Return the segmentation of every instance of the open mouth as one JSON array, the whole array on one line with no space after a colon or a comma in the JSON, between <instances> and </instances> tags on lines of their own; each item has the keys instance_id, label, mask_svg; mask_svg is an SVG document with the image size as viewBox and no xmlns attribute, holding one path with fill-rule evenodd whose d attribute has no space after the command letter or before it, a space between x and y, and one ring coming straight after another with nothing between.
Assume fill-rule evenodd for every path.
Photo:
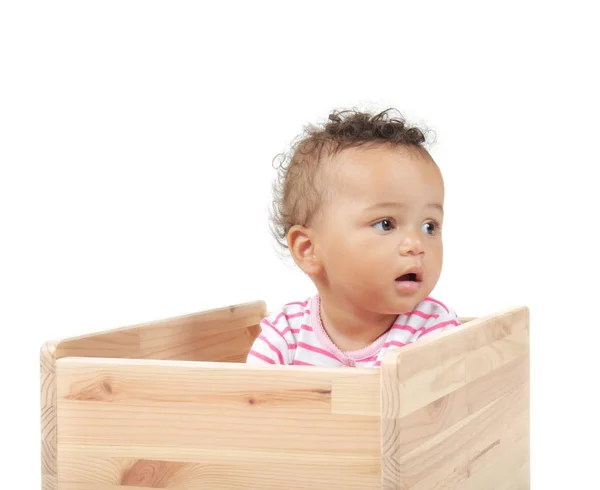
<instances>
[{"instance_id":1,"label":"open mouth","mask_svg":"<svg viewBox=\"0 0 600 490\"><path fill-rule=\"evenodd\" d=\"M410 274L405 274L397 278L396 281L398 281L405 282L403 281L417 282L417 275L414 273L408 273Z\"/></svg>"},{"instance_id":2,"label":"open mouth","mask_svg":"<svg viewBox=\"0 0 600 490\"><path fill-rule=\"evenodd\" d=\"M421 282L422 280L421 274L415 273L408 273L403 275L396 278L396 281L401 282Z\"/></svg>"}]
</instances>

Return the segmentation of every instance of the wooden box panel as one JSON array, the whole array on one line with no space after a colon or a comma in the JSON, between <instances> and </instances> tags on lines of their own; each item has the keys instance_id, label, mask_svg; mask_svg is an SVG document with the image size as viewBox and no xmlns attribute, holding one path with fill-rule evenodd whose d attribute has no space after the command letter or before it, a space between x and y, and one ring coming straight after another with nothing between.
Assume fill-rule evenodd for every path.
<instances>
[{"instance_id":1,"label":"wooden box panel","mask_svg":"<svg viewBox=\"0 0 600 490\"><path fill-rule=\"evenodd\" d=\"M529 315L526 309L520 308L482 320L474 320L456 331L430 338L390 353L382 364L382 476L385 489L450 489L465 490L522 489L529 488Z\"/></svg>"},{"instance_id":2,"label":"wooden box panel","mask_svg":"<svg viewBox=\"0 0 600 490\"><path fill-rule=\"evenodd\" d=\"M274 369L246 368L240 365L132 360L66 358L57 361L58 441L58 479L61 489L86 484L95 489L119 489L124 485L156 488L233 490L238 489L330 489L340 486L347 489L377 488L380 480L380 439L379 374L373 370L320 369L281 367Z\"/></svg>"}]
</instances>

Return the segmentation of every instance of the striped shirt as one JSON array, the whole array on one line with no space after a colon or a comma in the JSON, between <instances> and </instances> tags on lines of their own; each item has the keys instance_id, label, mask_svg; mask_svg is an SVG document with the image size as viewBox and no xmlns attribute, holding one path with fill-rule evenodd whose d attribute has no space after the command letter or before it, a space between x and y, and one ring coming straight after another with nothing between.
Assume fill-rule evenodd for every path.
<instances>
[{"instance_id":1,"label":"striped shirt","mask_svg":"<svg viewBox=\"0 0 600 490\"><path fill-rule=\"evenodd\" d=\"M423 336L433 332L439 332L459 325L459 317L442 303L430 297L426 298L412 311L398 316L392 327L371 344L363 349L343 352L330 340L321 323L319 312L319 295L317 294L306 301L289 303L279 312L273 314L261 321L261 332L254 342L247 357L247 364L276 364L322 366L379 367L384 354L390 350L395 349L416 341Z\"/></svg>"}]
</instances>

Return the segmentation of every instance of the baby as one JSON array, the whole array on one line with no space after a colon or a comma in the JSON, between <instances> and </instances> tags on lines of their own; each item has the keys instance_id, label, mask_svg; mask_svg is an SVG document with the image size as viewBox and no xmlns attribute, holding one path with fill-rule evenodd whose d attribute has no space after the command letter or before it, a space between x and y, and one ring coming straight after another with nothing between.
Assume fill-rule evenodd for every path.
<instances>
[{"instance_id":1,"label":"baby","mask_svg":"<svg viewBox=\"0 0 600 490\"><path fill-rule=\"evenodd\" d=\"M457 315L441 302L429 296L441 274L443 254L442 230L444 197L444 184L440 170L424 147L425 138L421 130L407 126L402 119L390 117L390 110L377 114L352 111L334 112L323 127L308 126L303 138L293 147L288 163L280 167L280 177L275 188L273 229L280 243L288 249L295 263L315 284L318 293L304 301L291 302L261 321L261 333L252 346L247 358L249 364L279 364L320 366L379 367L384 353L416 341L426 335L460 325Z\"/></svg>"}]
</instances>

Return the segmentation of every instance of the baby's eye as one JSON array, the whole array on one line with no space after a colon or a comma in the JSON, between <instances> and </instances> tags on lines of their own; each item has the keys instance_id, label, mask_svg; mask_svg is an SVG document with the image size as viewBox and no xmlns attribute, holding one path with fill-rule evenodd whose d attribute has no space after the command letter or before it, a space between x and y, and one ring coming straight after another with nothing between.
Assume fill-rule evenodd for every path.
<instances>
[{"instance_id":1,"label":"baby's eye","mask_svg":"<svg viewBox=\"0 0 600 490\"><path fill-rule=\"evenodd\" d=\"M374 227L379 229L382 231L390 231L393 227L392 221L389 219L383 219L373 224Z\"/></svg>"},{"instance_id":2,"label":"baby's eye","mask_svg":"<svg viewBox=\"0 0 600 490\"><path fill-rule=\"evenodd\" d=\"M434 235L436 231L437 231L439 227L437 223L432 221L425 223L422 228L425 233L432 235Z\"/></svg>"}]
</instances>

